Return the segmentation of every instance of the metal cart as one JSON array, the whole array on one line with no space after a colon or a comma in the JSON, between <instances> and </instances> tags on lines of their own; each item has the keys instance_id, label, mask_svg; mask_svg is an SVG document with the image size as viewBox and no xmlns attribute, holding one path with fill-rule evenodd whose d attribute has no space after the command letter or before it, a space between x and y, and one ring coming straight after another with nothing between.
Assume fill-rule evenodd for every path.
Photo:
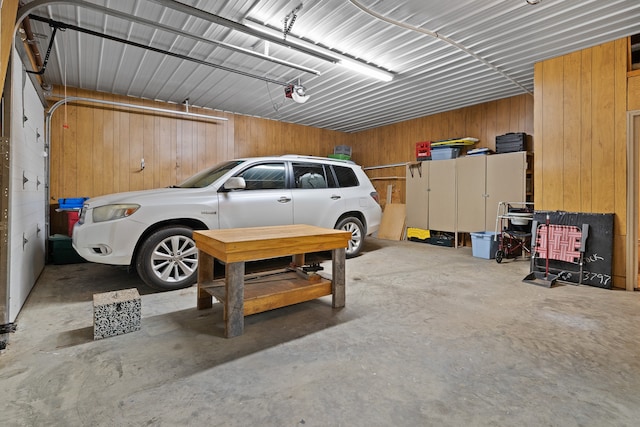
<instances>
[{"instance_id":1,"label":"metal cart","mask_svg":"<svg viewBox=\"0 0 640 427\"><path fill-rule=\"evenodd\" d=\"M501 263L503 259L511 259L520 257L525 260L531 253L531 223L533 219L533 202L499 202L496 220L496 229L494 238L499 242L495 257L496 263Z\"/></svg>"}]
</instances>

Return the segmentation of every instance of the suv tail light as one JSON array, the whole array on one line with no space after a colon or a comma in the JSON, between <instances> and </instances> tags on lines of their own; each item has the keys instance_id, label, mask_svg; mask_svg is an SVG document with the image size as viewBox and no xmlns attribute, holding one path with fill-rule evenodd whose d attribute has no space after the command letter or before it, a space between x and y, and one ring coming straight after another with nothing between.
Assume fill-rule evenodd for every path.
<instances>
[{"instance_id":1,"label":"suv tail light","mask_svg":"<svg viewBox=\"0 0 640 427\"><path fill-rule=\"evenodd\" d=\"M371 192L370 195L376 202L377 203L379 204L379 197L378 193L374 191L375 192Z\"/></svg>"}]
</instances>

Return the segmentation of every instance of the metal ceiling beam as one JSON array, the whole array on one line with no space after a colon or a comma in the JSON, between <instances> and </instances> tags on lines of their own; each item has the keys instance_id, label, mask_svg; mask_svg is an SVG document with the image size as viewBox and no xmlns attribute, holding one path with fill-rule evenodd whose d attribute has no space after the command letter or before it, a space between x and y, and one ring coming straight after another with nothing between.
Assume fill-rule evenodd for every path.
<instances>
[{"instance_id":1,"label":"metal ceiling beam","mask_svg":"<svg viewBox=\"0 0 640 427\"><path fill-rule=\"evenodd\" d=\"M182 3L172 0L147 0L190 16L194 16L204 20L210 22L247 34L257 38L271 42L282 46L296 50L331 63L337 63L336 59L330 56L299 46L288 43L286 40L266 34L242 24Z\"/></svg>"},{"instance_id":2,"label":"metal ceiling beam","mask_svg":"<svg viewBox=\"0 0 640 427\"><path fill-rule=\"evenodd\" d=\"M291 82L285 82L254 74L198 59L139 43L87 29L58 21L33 15L29 15L29 19L46 23L56 29L69 29L129 45L184 60L215 68L268 82L284 86L289 86Z\"/></svg>"},{"instance_id":3,"label":"metal ceiling beam","mask_svg":"<svg viewBox=\"0 0 640 427\"><path fill-rule=\"evenodd\" d=\"M191 39L198 42L216 46L236 52L285 66L315 75L322 74L317 70L299 65L267 55L227 43L219 41L207 39L198 35L186 32L164 24L112 9L107 8L96 4L89 3L83 0L39 0L27 4L18 11L18 23L22 22L31 12L41 7L53 4L70 4L76 6L94 10L110 16L142 25Z\"/></svg>"}]
</instances>

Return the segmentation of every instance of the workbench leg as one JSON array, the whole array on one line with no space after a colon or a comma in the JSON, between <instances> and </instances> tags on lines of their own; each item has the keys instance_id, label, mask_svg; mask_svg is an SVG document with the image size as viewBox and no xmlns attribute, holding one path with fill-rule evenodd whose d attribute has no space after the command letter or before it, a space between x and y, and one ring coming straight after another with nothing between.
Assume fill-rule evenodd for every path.
<instances>
[{"instance_id":1,"label":"workbench leg","mask_svg":"<svg viewBox=\"0 0 640 427\"><path fill-rule=\"evenodd\" d=\"M212 307L212 296L201 287L213 281L214 275L214 257L199 249L198 256L198 263L197 296L197 308L198 310Z\"/></svg>"},{"instance_id":2,"label":"workbench leg","mask_svg":"<svg viewBox=\"0 0 640 427\"><path fill-rule=\"evenodd\" d=\"M292 264L297 267L300 267L304 265L305 263L305 254L297 254L292 256Z\"/></svg>"},{"instance_id":3,"label":"workbench leg","mask_svg":"<svg viewBox=\"0 0 640 427\"><path fill-rule=\"evenodd\" d=\"M243 334L244 324L244 284L245 262L226 263L225 286L226 291L225 308L225 337L229 338L238 336Z\"/></svg>"},{"instance_id":4,"label":"workbench leg","mask_svg":"<svg viewBox=\"0 0 640 427\"><path fill-rule=\"evenodd\" d=\"M335 308L340 308L345 306L346 262L346 253L345 248L332 249L332 306Z\"/></svg>"}]
</instances>

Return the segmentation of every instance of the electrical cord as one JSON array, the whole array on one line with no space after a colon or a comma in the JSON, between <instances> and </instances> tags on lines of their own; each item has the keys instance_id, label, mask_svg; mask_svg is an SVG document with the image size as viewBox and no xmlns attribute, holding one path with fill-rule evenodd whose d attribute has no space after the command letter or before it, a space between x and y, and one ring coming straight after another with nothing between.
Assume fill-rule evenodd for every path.
<instances>
[{"instance_id":1,"label":"electrical cord","mask_svg":"<svg viewBox=\"0 0 640 427\"><path fill-rule=\"evenodd\" d=\"M272 95L270 89L268 82L265 81L265 82L267 89L268 94L273 108L279 118L279 109L285 104L284 100L281 104L277 104L274 100Z\"/></svg>"}]
</instances>

